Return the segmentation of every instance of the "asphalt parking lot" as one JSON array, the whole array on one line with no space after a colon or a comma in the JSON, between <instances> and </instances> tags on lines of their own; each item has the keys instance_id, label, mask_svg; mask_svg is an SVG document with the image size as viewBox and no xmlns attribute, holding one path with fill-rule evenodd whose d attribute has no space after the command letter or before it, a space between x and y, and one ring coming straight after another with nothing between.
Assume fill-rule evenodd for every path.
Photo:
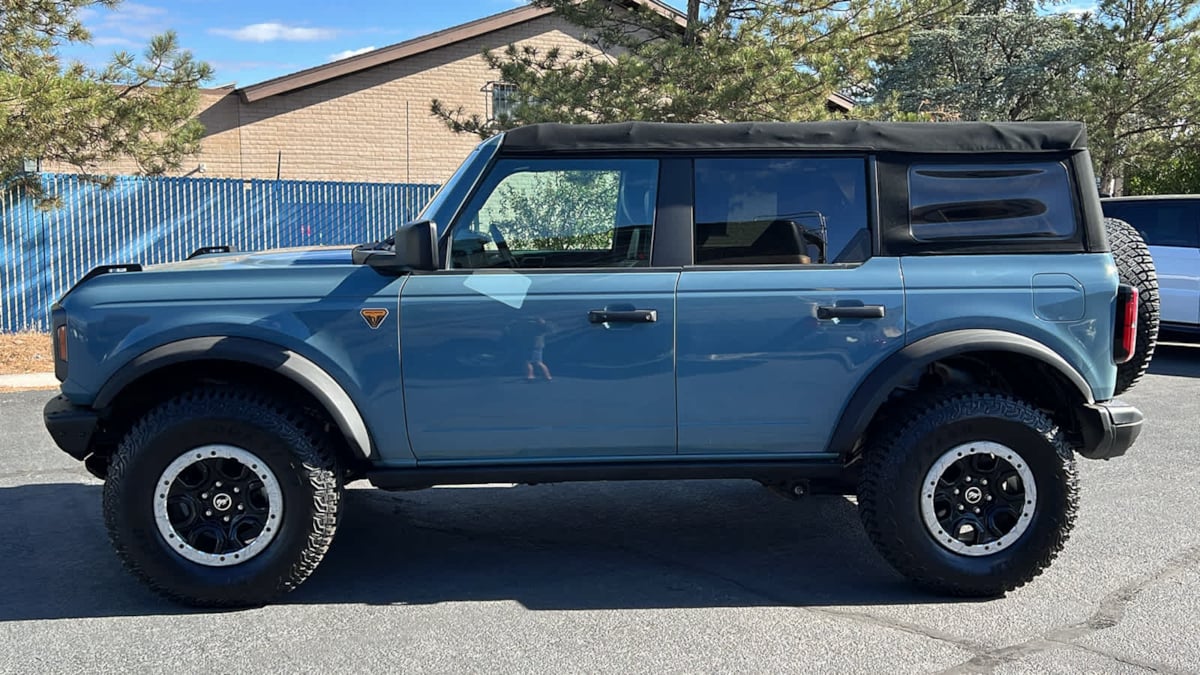
<instances>
[{"instance_id":1,"label":"asphalt parking lot","mask_svg":"<svg viewBox=\"0 0 1200 675\"><path fill-rule=\"evenodd\" d=\"M1109 462L1081 461L1082 509L1068 547L1046 574L1005 598L983 602L950 601L916 592L875 554L862 531L852 501L834 496L787 502L751 482L584 484L502 488L452 488L393 494L367 489L351 489L338 538L325 561L306 584L274 606L230 613L190 610L156 598L123 571L108 544L100 515L100 484L54 447L41 425L40 407L53 391L0 394L0 541L0 672L120 671L284 672L341 670L583 672L737 671L908 672L1200 672L1200 441L1200 347L1164 346L1142 385L1124 397L1148 414L1147 428L1130 456Z\"/></svg>"}]
</instances>

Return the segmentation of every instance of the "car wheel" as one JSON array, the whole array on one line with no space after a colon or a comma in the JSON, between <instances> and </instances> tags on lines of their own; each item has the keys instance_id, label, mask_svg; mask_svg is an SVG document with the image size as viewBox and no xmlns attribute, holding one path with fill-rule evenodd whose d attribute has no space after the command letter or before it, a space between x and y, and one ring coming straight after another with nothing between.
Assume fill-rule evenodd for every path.
<instances>
[{"instance_id":1,"label":"car wheel","mask_svg":"<svg viewBox=\"0 0 1200 675\"><path fill-rule=\"evenodd\" d=\"M923 396L894 419L898 426L867 446L858 492L860 515L868 535L883 557L896 569L922 587L938 593L957 596L992 597L1021 586L1042 572L1061 550L1073 524L1077 506L1077 481L1073 454L1059 429L1035 407L1002 393L959 393Z\"/></svg>"},{"instance_id":2,"label":"car wheel","mask_svg":"<svg viewBox=\"0 0 1200 675\"><path fill-rule=\"evenodd\" d=\"M229 387L194 390L167 401L146 414L123 439L111 463L103 494L103 510L110 539L127 569L159 593L174 600L198 606L234 607L260 605L296 587L312 573L331 543L336 526L342 488L334 455L312 421L303 413L263 393Z\"/></svg>"},{"instance_id":3,"label":"car wheel","mask_svg":"<svg viewBox=\"0 0 1200 675\"><path fill-rule=\"evenodd\" d=\"M1131 359L1125 363L1119 364L1114 395L1119 395L1131 389L1142 377L1150 364L1156 345L1159 329L1160 300L1158 282L1154 265L1149 249L1138 231L1127 222L1113 218L1105 218L1105 226L1110 246L1121 282L1136 287L1139 295L1135 351Z\"/></svg>"}]
</instances>

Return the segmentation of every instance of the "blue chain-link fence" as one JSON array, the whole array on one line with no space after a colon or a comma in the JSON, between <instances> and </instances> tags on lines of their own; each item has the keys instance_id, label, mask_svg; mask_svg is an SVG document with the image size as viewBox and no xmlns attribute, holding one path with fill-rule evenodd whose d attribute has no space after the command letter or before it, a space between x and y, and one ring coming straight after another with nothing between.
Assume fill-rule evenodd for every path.
<instances>
[{"instance_id":1,"label":"blue chain-link fence","mask_svg":"<svg viewBox=\"0 0 1200 675\"><path fill-rule=\"evenodd\" d=\"M230 245L244 251L296 246L353 244L385 238L400 224L415 217L436 190L437 185L223 179L210 178L119 177L111 188L103 188L72 175L40 174L45 190L61 198L62 207L43 211L15 185L0 195L0 332L48 329L48 307L85 273L97 265L123 263L152 264L180 260L201 246Z\"/></svg>"}]
</instances>

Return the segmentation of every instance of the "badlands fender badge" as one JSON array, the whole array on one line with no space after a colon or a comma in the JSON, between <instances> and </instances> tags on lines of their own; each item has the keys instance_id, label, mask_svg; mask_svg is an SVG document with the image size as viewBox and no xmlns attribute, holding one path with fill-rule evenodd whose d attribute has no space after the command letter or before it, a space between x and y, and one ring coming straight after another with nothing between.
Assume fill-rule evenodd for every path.
<instances>
[{"instance_id":1,"label":"badlands fender badge","mask_svg":"<svg viewBox=\"0 0 1200 675\"><path fill-rule=\"evenodd\" d=\"M360 311L361 315L369 327L373 330L378 329L388 315L389 311L384 308L367 308Z\"/></svg>"}]
</instances>

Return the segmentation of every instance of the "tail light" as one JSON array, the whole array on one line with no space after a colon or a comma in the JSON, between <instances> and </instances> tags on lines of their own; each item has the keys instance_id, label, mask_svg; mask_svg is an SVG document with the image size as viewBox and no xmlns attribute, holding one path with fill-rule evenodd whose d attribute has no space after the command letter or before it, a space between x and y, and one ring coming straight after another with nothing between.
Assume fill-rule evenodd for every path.
<instances>
[{"instance_id":1,"label":"tail light","mask_svg":"<svg viewBox=\"0 0 1200 675\"><path fill-rule=\"evenodd\" d=\"M1137 321L1139 296L1136 288L1130 285L1123 284L1118 287L1116 310L1116 323L1113 340L1113 357L1114 363L1120 364L1128 362L1133 356L1136 346Z\"/></svg>"}]
</instances>

